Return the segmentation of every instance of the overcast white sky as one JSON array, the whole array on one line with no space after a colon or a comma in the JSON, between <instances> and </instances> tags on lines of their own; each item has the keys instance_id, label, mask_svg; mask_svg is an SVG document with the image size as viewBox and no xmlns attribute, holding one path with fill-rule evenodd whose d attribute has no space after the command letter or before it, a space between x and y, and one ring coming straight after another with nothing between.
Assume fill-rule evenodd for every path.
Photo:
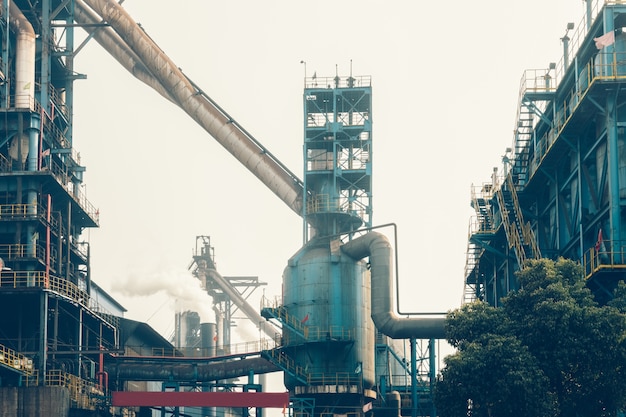
<instances>
[{"instance_id":1,"label":"overcast white sky","mask_svg":"<svg viewBox=\"0 0 626 417\"><path fill-rule=\"evenodd\" d=\"M528 0L520 2L450 0L441 2L343 0L339 1L253 0L212 1L202 0L127 0L122 4L169 56L196 83L284 163L302 178L302 94L305 60L308 73L320 76L348 75L351 59L354 75L372 75L374 136L374 224L394 223L398 224L402 310L419 312L446 311L461 306L470 205L470 186L487 181L511 142L520 77L525 69L545 68L562 58L561 38L568 22L580 23L586 6L582 0ZM302 246L301 220L188 116L125 71L94 40L76 57L75 70L89 77L75 84L74 144L86 168L87 197L100 210L101 228L85 232L91 243L92 278L128 308L127 317L147 322L166 337L173 331L175 300L201 303L208 312L211 304L187 271L197 235L211 235L219 271L224 276L252 275L269 284L264 291L269 297L280 294L282 272L289 257ZM245 340L259 336L253 332L239 335Z\"/></svg>"}]
</instances>

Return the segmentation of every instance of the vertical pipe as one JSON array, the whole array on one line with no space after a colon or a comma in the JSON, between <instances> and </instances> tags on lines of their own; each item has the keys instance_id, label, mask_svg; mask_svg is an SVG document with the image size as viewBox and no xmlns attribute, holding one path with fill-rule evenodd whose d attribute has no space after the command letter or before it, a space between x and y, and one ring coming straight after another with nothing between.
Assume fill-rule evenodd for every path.
<instances>
[{"instance_id":1,"label":"vertical pipe","mask_svg":"<svg viewBox=\"0 0 626 417\"><path fill-rule=\"evenodd\" d=\"M4 78L1 87L3 96L1 105L6 108L10 108L9 89L9 83L5 80L9 73L9 49L8 44L10 37L10 22L9 13L5 12L9 9L8 5L10 0L2 0L5 31L2 38L2 60L0 69Z\"/></svg>"},{"instance_id":2,"label":"vertical pipe","mask_svg":"<svg viewBox=\"0 0 626 417\"><path fill-rule=\"evenodd\" d=\"M64 103L66 107L66 113L70 119L65 136L71 145L73 142L73 125L72 121L73 117L73 97L74 85L72 77L67 77L67 81L65 84L64 99ZM70 1L66 8L70 9L67 19L68 26L64 28L65 50L74 52L74 43L75 38L74 33L74 21L75 5L76 1ZM70 53L65 57L67 70L73 73L74 71L74 53Z\"/></svg>"},{"instance_id":3,"label":"vertical pipe","mask_svg":"<svg viewBox=\"0 0 626 417\"><path fill-rule=\"evenodd\" d=\"M231 309L232 304L230 298L225 300L224 305L225 305L223 331L222 345L223 345L225 349L228 349L228 354L230 354L231 338L232 308Z\"/></svg>"},{"instance_id":4,"label":"vertical pipe","mask_svg":"<svg viewBox=\"0 0 626 417\"><path fill-rule=\"evenodd\" d=\"M578 195L578 214L577 212L579 227L579 255L581 259L585 252L584 245L583 220L583 195L582 197L583 189L582 183L583 179L582 176L583 156L582 158L581 139L579 135L577 142L577 189L576 191Z\"/></svg>"},{"instance_id":5,"label":"vertical pipe","mask_svg":"<svg viewBox=\"0 0 626 417\"><path fill-rule=\"evenodd\" d=\"M65 234L66 240L65 256L66 256L65 278L69 281L71 277L70 262L72 233L71 229L72 221L72 209L71 200L69 200L67 208L67 229Z\"/></svg>"},{"instance_id":6,"label":"vertical pipe","mask_svg":"<svg viewBox=\"0 0 626 417\"><path fill-rule=\"evenodd\" d=\"M76 346L77 356L77 373L76 373L78 377L85 377L82 372L82 356L81 352L83 343L83 311L85 311L81 308L79 308L78 311L79 316L77 332L77 342Z\"/></svg>"},{"instance_id":7,"label":"vertical pipe","mask_svg":"<svg viewBox=\"0 0 626 417\"><path fill-rule=\"evenodd\" d=\"M86 242L87 250L86 257L87 255L86 275L85 280L86 278L86 290L89 295L91 292L91 277L90 256L90 246L89 242Z\"/></svg>"},{"instance_id":8,"label":"vertical pipe","mask_svg":"<svg viewBox=\"0 0 626 417\"><path fill-rule=\"evenodd\" d=\"M434 391L436 375L436 368L437 370L436 361L436 356L435 349L436 345L435 339L430 338L429 341L429 378L430 382L429 389L431 408L431 417L435 417L437 416L434 399Z\"/></svg>"},{"instance_id":9,"label":"vertical pipe","mask_svg":"<svg viewBox=\"0 0 626 417\"><path fill-rule=\"evenodd\" d=\"M49 284L50 265L51 259L51 231L50 227L51 221L51 195L47 193L47 198L46 219L47 223L46 226L46 243L45 264L46 262L45 271L45 287L48 288Z\"/></svg>"},{"instance_id":10,"label":"vertical pipe","mask_svg":"<svg viewBox=\"0 0 626 417\"><path fill-rule=\"evenodd\" d=\"M52 310L54 315L53 318L53 334L51 338L52 342L52 351L55 352L58 350L59 331L58 332L59 322L59 300L55 298L54 303L54 309ZM52 360L56 360L56 356L53 352Z\"/></svg>"},{"instance_id":11,"label":"vertical pipe","mask_svg":"<svg viewBox=\"0 0 626 417\"><path fill-rule=\"evenodd\" d=\"M329 272L332 278L330 292L331 302L331 306L334 306L329 313L333 316L329 318L329 323L343 323L343 316L342 311L343 301L342 303L343 295L342 296L344 283L342 277L339 262L331 262L329 266L330 270Z\"/></svg>"},{"instance_id":12,"label":"vertical pipe","mask_svg":"<svg viewBox=\"0 0 626 417\"><path fill-rule=\"evenodd\" d=\"M30 171L37 171L38 167L38 158L39 154L38 150L39 146L39 135L38 128L30 127L29 125L28 132L28 136L29 140L28 145L27 170ZM37 120L33 117L31 117L30 121L34 122Z\"/></svg>"},{"instance_id":13,"label":"vertical pipe","mask_svg":"<svg viewBox=\"0 0 626 417\"><path fill-rule=\"evenodd\" d=\"M620 213L619 172L618 136L617 131L617 96L607 96L606 117L607 143L609 167L608 166L609 176L609 186L610 204L609 217L611 230L610 239L612 241L621 240Z\"/></svg>"},{"instance_id":14,"label":"vertical pipe","mask_svg":"<svg viewBox=\"0 0 626 417\"><path fill-rule=\"evenodd\" d=\"M411 415L413 417L417 417L418 400L417 393L417 355L416 351L417 347L415 338L410 338L411 372L411 402L412 406Z\"/></svg>"},{"instance_id":15,"label":"vertical pipe","mask_svg":"<svg viewBox=\"0 0 626 417\"><path fill-rule=\"evenodd\" d=\"M566 35L562 38L563 46L563 56L564 68L564 72L568 70L569 64L569 49L568 51L569 46L569 42L570 38Z\"/></svg>"},{"instance_id":16,"label":"vertical pipe","mask_svg":"<svg viewBox=\"0 0 626 417\"><path fill-rule=\"evenodd\" d=\"M41 333L40 337L39 354L39 360L38 369L43 378L44 381L47 369L47 349L48 327L48 292L42 290L40 301L40 325ZM56 336L54 340L56 341Z\"/></svg>"},{"instance_id":17,"label":"vertical pipe","mask_svg":"<svg viewBox=\"0 0 626 417\"><path fill-rule=\"evenodd\" d=\"M35 77L36 42L35 33L33 27L13 1L9 2L9 11L11 27L17 35L16 55L15 64L15 93L16 97L15 102L15 107L33 109L34 103Z\"/></svg>"},{"instance_id":18,"label":"vertical pipe","mask_svg":"<svg viewBox=\"0 0 626 417\"><path fill-rule=\"evenodd\" d=\"M63 251L62 238L65 234L63 231L63 220L60 210L57 214L57 222L59 229L57 232L57 257L56 268L58 276L62 276L62 269L63 263L62 265Z\"/></svg>"}]
</instances>

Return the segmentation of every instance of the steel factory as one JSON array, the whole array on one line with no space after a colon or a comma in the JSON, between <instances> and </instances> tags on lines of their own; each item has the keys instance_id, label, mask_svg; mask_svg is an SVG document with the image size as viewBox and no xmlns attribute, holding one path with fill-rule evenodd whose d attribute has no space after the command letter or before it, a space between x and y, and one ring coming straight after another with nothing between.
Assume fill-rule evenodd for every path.
<instances>
[{"instance_id":1,"label":"steel factory","mask_svg":"<svg viewBox=\"0 0 626 417\"><path fill-rule=\"evenodd\" d=\"M397 225L373 220L374 137L373 77L353 73L304 76L303 102L302 174L294 173L175 64L118 2L111 0L1 0L0 128L0 416L33 417L262 416L270 411L293 417L437 416L432 393L437 374L437 343L445 339L444 312L400 313L397 309L398 266ZM207 323L193 309L176 313L174 338L167 339L145 322L125 318L125 307L92 279L91 248L84 232L100 227L100 210L87 199L79 149L74 149L74 82L82 77L74 70L74 57L81 48L74 31L83 31L131 74L181 109L302 220L302 243L285 262L280 296L263 296L261 306L250 303L250 295L267 284L255 276L223 276L218 270L212 236L198 234L188 271L211 299L215 320ZM486 182L472 186L469 205L472 209L464 274L459 274L459 304L481 300L497 307L503 297L519 288L515 273L527 259L567 257L583 264L586 282L598 298L609 297L626 270L622 205L626 199L626 113L621 105L626 74L626 2L615 0L586 0L586 12L579 23L568 24L561 56L544 69L524 71L520 84L513 142L503 146L502 166L486 172ZM232 324L242 316L259 329L259 340L237 344ZM269 374L281 374L284 386L276 388L266 380Z\"/></svg>"}]
</instances>

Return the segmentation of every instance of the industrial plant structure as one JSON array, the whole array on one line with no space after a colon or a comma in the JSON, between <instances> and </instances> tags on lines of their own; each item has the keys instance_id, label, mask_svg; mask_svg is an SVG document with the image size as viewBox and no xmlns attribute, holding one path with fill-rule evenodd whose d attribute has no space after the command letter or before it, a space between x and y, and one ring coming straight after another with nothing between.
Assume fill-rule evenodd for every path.
<instances>
[{"instance_id":1,"label":"industrial plant structure","mask_svg":"<svg viewBox=\"0 0 626 417\"><path fill-rule=\"evenodd\" d=\"M306 78L303 97L304 115L303 181L289 169L186 76L114 0L3 0L1 4L0 119L0 254L3 261L0 282L0 414L17 416L150 415L155 407L163 415L187 414L208 416L261 414L269 406L303 417L341 415L436 416L430 393L435 377L434 342L444 338L444 315L417 314L400 317L394 310L395 226L373 223L372 186L374 152L371 78L352 74ZM73 144L73 100L75 33L80 26L129 71L187 113L303 220L303 244L286 263L282 296L256 308L249 305L239 286L255 287L261 284L255 279L233 280L218 274L209 239L203 236L193 259L192 272L212 297L218 322L201 324L192 311L179 316L176 347L145 324L123 318L124 308L91 280L89 243L82 239L83 230L98 226L99 212L83 195L83 167ZM626 78L626 17L626 5L621 1L587 1L588 12L572 37L563 37L564 59L544 70L527 70L522 80L514 140L501 170L495 169L491 180L473 189L472 204L477 213L469 237L464 302L482 299L494 305L517 286L514 273L530 258L563 256L582 261L589 285L599 297L609 297L625 266L622 245L622 194L626 180L621 82ZM240 352L228 344L232 307L240 310L262 330L264 338ZM267 392L258 375L282 371L287 392ZM398 349L408 341L411 358Z\"/></svg>"},{"instance_id":2,"label":"industrial plant structure","mask_svg":"<svg viewBox=\"0 0 626 417\"><path fill-rule=\"evenodd\" d=\"M626 95L622 86L626 76L626 4L621 1L595 2L588 0L586 14L579 25L569 24L563 39L563 58L557 63L550 64L548 68L525 71L520 84L518 110L515 122L513 143L505 152L502 169L494 168L491 180L472 189L472 203L476 213L470 225L466 268L464 302L480 299L496 306L508 292L518 288L515 272L527 259L564 257L582 262L588 284L599 300L608 300L619 280L623 280L626 263L624 240L626 233L624 197L626 193L625 113L622 104Z\"/></svg>"},{"instance_id":3,"label":"industrial plant structure","mask_svg":"<svg viewBox=\"0 0 626 417\"><path fill-rule=\"evenodd\" d=\"M172 407L172 413L179 413L179 406L199 406L214 415L217 404L246 414L248 408L279 407L310 415L337 413L359 415L371 409L392 413L433 414L428 381L417 375L417 339L432 340L443 337L443 317L400 318L391 310L394 261L391 242L372 224L372 91L369 77L340 76L308 82L305 91L305 180L299 179L178 69L117 2L106 0L46 1L35 4L25 1L5 1L1 92L3 117L0 188L5 191L0 216L3 227L1 255L6 264L0 288L2 300L2 412L23 416L42 414L63 416L81 411L87 414L149 412L147 407ZM127 69L185 111L303 219L305 246L290 259L285 274L284 297L256 311L249 307L232 282L216 272L208 243L194 259L193 274L201 280L221 313L226 313L233 304L264 329L270 341L245 352L235 352L228 346L209 346L207 356L184 355L188 346L171 347L148 326L123 318L123 308L91 281L88 243L81 240L84 229L98 226L99 211L85 199L82 184L84 170L74 148L72 131L73 83L78 77L73 66L76 27L83 28ZM283 370L289 393L264 393L254 376ZM393 348L392 338L412 340L412 364ZM228 316L225 322L203 327L223 338L228 334ZM161 383L161 392L149 392L153 382ZM248 376L248 383L231 384L231 380ZM424 377L431 381L435 373L431 369ZM167 359L153 352L169 352Z\"/></svg>"}]
</instances>

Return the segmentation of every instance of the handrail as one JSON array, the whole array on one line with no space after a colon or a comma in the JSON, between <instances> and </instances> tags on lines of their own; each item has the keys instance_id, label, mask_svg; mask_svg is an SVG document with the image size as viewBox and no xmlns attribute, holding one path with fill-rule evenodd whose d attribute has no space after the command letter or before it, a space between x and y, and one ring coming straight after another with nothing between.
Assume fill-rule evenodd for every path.
<instances>
[{"instance_id":1,"label":"handrail","mask_svg":"<svg viewBox=\"0 0 626 417\"><path fill-rule=\"evenodd\" d=\"M85 291L80 289L76 284L66 279L49 274L44 271L2 271L0 274L0 289L12 288L14 289L35 288L39 288L52 291L68 298L77 303L86 307L112 326L119 327L119 318L108 311L102 306Z\"/></svg>"},{"instance_id":2,"label":"handrail","mask_svg":"<svg viewBox=\"0 0 626 417\"><path fill-rule=\"evenodd\" d=\"M99 223L99 211L87 198L85 194L81 191L82 187L73 183L70 179L71 176L59 165L55 162L51 161L50 165L47 167L48 171L52 173L57 182L66 189L74 201L97 223Z\"/></svg>"},{"instance_id":3,"label":"handrail","mask_svg":"<svg viewBox=\"0 0 626 417\"><path fill-rule=\"evenodd\" d=\"M532 227L529 222L525 222L523 218L523 214L520 207L517 191L512 179L512 175L508 175L506 179L508 188L509 188L511 194L516 221L517 221L521 229L522 234L521 236L523 243L529 245L531 249L533 258L536 259L540 259L541 257L540 251Z\"/></svg>"},{"instance_id":4,"label":"handrail","mask_svg":"<svg viewBox=\"0 0 626 417\"><path fill-rule=\"evenodd\" d=\"M618 241L604 240L599 247L593 246L585 251L582 258L582 263L584 274L586 280L590 279L594 274L606 269L610 270L621 269L626 269L626 241Z\"/></svg>"},{"instance_id":5,"label":"handrail","mask_svg":"<svg viewBox=\"0 0 626 417\"><path fill-rule=\"evenodd\" d=\"M355 339L355 329L347 329L342 326L331 326L327 328L323 327L306 325L303 321L306 318L298 318L288 313L287 309L282 305L278 304L278 300L271 301L264 296L261 301L261 310L266 309L271 309L277 317L287 326L301 334L305 340L310 342L330 340L337 341L351 341ZM285 339L286 335L283 335L282 345L290 342Z\"/></svg>"},{"instance_id":6,"label":"handrail","mask_svg":"<svg viewBox=\"0 0 626 417\"><path fill-rule=\"evenodd\" d=\"M100 386L92 382L83 379L75 375L64 372L60 370L48 370L43 381L45 386L54 386L67 388L74 407L93 410L104 397L104 392ZM26 378L24 382L25 386L32 387L39 385L39 376L37 371L34 374Z\"/></svg>"},{"instance_id":7,"label":"handrail","mask_svg":"<svg viewBox=\"0 0 626 417\"><path fill-rule=\"evenodd\" d=\"M600 52L586 63L581 65L578 81L569 92L564 94L565 98L553 114L550 128L537 140L532 159L528 161L528 179L533 176L544 158L550 150L589 90L597 83L603 81L626 81L626 65L622 64L626 59L626 53L614 51L610 53ZM527 83L526 77L528 73L538 70L527 70L524 74L520 88L520 95L515 130L518 135L529 135L536 124L537 117L528 125L524 124L520 126L520 115L521 109L524 105L522 99L527 91L525 87ZM521 140L518 136L514 136L513 150L517 142ZM521 156L515 154L511 160L512 164Z\"/></svg>"},{"instance_id":8,"label":"handrail","mask_svg":"<svg viewBox=\"0 0 626 417\"><path fill-rule=\"evenodd\" d=\"M125 345L124 357L153 357L178 359L191 358L212 358L222 356L254 354L264 350L272 349L278 346L275 339L263 338L257 341L251 341L227 345L218 345L207 347L158 348L141 346Z\"/></svg>"},{"instance_id":9,"label":"handrail","mask_svg":"<svg viewBox=\"0 0 626 417\"><path fill-rule=\"evenodd\" d=\"M33 360L5 346L0 344L0 364L3 364L8 367L13 368L27 375L31 375L33 372Z\"/></svg>"}]
</instances>

